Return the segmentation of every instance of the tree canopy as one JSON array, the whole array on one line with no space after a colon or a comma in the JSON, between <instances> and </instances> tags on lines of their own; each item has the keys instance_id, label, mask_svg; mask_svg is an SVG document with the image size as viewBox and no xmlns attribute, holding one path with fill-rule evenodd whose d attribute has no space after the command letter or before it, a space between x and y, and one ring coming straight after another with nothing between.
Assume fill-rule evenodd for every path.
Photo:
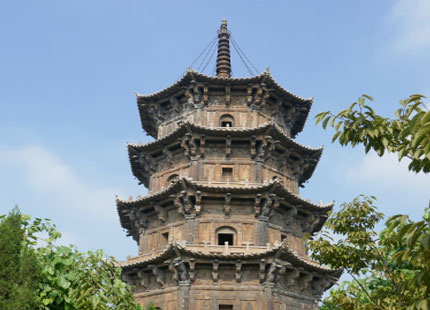
<instances>
[{"instance_id":1,"label":"tree canopy","mask_svg":"<svg viewBox=\"0 0 430 310\"><path fill-rule=\"evenodd\" d=\"M74 246L56 246L55 243L61 236L54 225L47 219L36 218L32 221L29 216L22 215L16 207L10 214L1 216L0 229L0 309L74 310L80 309L89 310L101 310L106 309L124 310L141 309L140 305L135 302L131 288L120 279L121 271L113 257L106 257L101 250L95 251L81 252ZM155 308L148 305L148 309Z\"/></svg>"},{"instance_id":2,"label":"tree canopy","mask_svg":"<svg viewBox=\"0 0 430 310\"><path fill-rule=\"evenodd\" d=\"M36 256L35 250L30 247L26 241L25 229L22 227L23 217L16 207L10 212L8 216L1 216L0 227L0 309L8 310L16 309L31 310L35 308L37 304L37 291L40 278L41 266Z\"/></svg>"},{"instance_id":3,"label":"tree canopy","mask_svg":"<svg viewBox=\"0 0 430 310\"><path fill-rule=\"evenodd\" d=\"M353 281L346 281L331 291L329 296L323 300L322 310L345 309L351 310L366 309L430 309L430 206L426 208L421 221L413 221L406 215L394 215L385 222L385 228L379 233L375 232L375 227L383 218L383 214L376 210L376 198L360 195L351 202L342 204L339 211L331 213L322 231L314 237L309 237L308 244L313 258L335 268L342 268L351 275ZM395 111L395 117L391 119L377 114L371 106L366 104L366 100L373 101L372 97L363 95L347 109L335 114L329 111L317 114L316 121L325 129L330 125L335 131L332 141L338 141L341 145L364 146L366 153L373 149L380 157L386 152L396 153L401 161L406 158L410 159L409 171L430 173L430 113L424 103L422 95L414 95L405 100L400 100L400 108Z\"/></svg>"}]
</instances>

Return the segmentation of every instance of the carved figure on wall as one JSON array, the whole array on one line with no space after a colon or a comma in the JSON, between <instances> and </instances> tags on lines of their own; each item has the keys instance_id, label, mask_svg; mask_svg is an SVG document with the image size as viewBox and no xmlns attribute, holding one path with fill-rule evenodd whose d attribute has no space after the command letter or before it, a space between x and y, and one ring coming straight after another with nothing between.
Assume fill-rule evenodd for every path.
<instances>
[{"instance_id":1,"label":"carved figure on wall","mask_svg":"<svg viewBox=\"0 0 430 310\"><path fill-rule=\"evenodd\" d=\"M279 271L281 267L282 266L276 263L274 261L270 266L269 270L266 277L266 282L271 283L275 283L276 281L277 276Z\"/></svg>"},{"instance_id":2,"label":"carved figure on wall","mask_svg":"<svg viewBox=\"0 0 430 310\"><path fill-rule=\"evenodd\" d=\"M200 106L202 99L202 95L199 89L195 80L192 80L189 86L185 87L184 86L185 91L185 95L187 99L188 106L192 107L193 108L197 108Z\"/></svg>"},{"instance_id":3,"label":"carved figure on wall","mask_svg":"<svg viewBox=\"0 0 430 310\"><path fill-rule=\"evenodd\" d=\"M289 227L293 220L295 215L297 214L297 208L295 207L290 207L292 208L287 211L286 210L285 216L286 214L285 227L287 228Z\"/></svg>"},{"instance_id":4,"label":"carved figure on wall","mask_svg":"<svg viewBox=\"0 0 430 310\"><path fill-rule=\"evenodd\" d=\"M174 267L176 268L178 277L178 281L189 281L189 273L187 268L184 262L181 258L176 258L174 261Z\"/></svg>"},{"instance_id":5,"label":"carved figure on wall","mask_svg":"<svg viewBox=\"0 0 430 310\"><path fill-rule=\"evenodd\" d=\"M197 146L191 133L186 133L185 136L181 139L181 146L184 150L184 154L188 157L195 156L197 153Z\"/></svg>"},{"instance_id":6,"label":"carved figure on wall","mask_svg":"<svg viewBox=\"0 0 430 310\"><path fill-rule=\"evenodd\" d=\"M133 156L135 159L137 156L137 160L140 166L143 170L144 171L148 172L153 173L157 171L158 164L154 159L153 157L142 152L138 155Z\"/></svg>"},{"instance_id":7,"label":"carved figure on wall","mask_svg":"<svg viewBox=\"0 0 430 310\"><path fill-rule=\"evenodd\" d=\"M162 223L165 223L167 220L168 215L167 210L167 209L157 204L155 204L154 207L155 212L156 212L159 219Z\"/></svg>"},{"instance_id":8,"label":"carved figure on wall","mask_svg":"<svg viewBox=\"0 0 430 310\"><path fill-rule=\"evenodd\" d=\"M266 105L267 101L270 96L270 91L273 90L267 88L265 83L261 83L257 88L257 90L251 102L251 108L259 110Z\"/></svg>"},{"instance_id":9,"label":"carved figure on wall","mask_svg":"<svg viewBox=\"0 0 430 310\"><path fill-rule=\"evenodd\" d=\"M310 160L311 159L307 158L300 157L297 161L297 162L290 166L291 175L295 178L298 179L310 166Z\"/></svg>"},{"instance_id":10,"label":"carved figure on wall","mask_svg":"<svg viewBox=\"0 0 430 310\"><path fill-rule=\"evenodd\" d=\"M179 278L179 276L177 268L175 267L175 263L174 259L171 259L164 262L168 265L168 267L169 271L173 273L173 280L177 282Z\"/></svg>"},{"instance_id":11,"label":"carved figure on wall","mask_svg":"<svg viewBox=\"0 0 430 310\"><path fill-rule=\"evenodd\" d=\"M285 273L286 283L286 287L289 288L295 287L296 289L297 291L298 289L296 285L297 280L300 276L300 270L302 269L297 268L295 269Z\"/></svg>"},{"instance_id":12,"label":"carved figure on wall","mask_svg":"<svg viewBox=\"0 0 430 310\"><path fill-rule=\"evenodd\" d=\"M314 230L314 226L318 223L320 219L319 215L310 214L303 218L303 219L301 223L302 231L303 232L311 232Z\"/></svg>"},{"instance_id":13,"label":"carved figure on wall","mask_svg":"<svg viewBox=\"0 0 430 310\"><path fill-rule=\"evenodd\" d=\"M312 294L319 296L321 296L325 290L326 291L332 284L332 281L329 279L325 278L321 278L317 280L312 282L312 288L311 286Z\"/></svg>"},{"instance_id":14,"label":"carved figure on wall","mask_svg":"<svg viewBox=\"0 0 430 310\"><path fill-rule=\"evenodd\" d=\"M181 214L185 217L194 217L195 215L195 209L192 203L187 191L183 190L177 195L176 196L172 195L171 197L174 198L174 204L180 214Z\"/></svg>"},{"instance_id":15,"label":"carved figure on wall","mask_svg":"<svg viewBox=\"0 0 430 310\"><path fill-rule=\"evenodd\" d=\"M187 97L187 106L194 108L195 108L194 97L192 93L189 88L184 87L185 91L185 94L184 92L186 99Z\"/></svg>"},{"instance_id":16,"label":"carved figure on wall","mask_svg":"<svg viewBox=\"0 0 430 310\"><path fill-rule=\"evenodd\" d=\"M278 144L279 142L280 141L276 141L270 136L265 136L260 146L259 147L257 154L257 159L263 160L267 160L270 156L271 152L272 152L275 150L277 142Z\"/></svg>"},{"instance_id":17,"label":"carved figure on wall","mask_svg":"<svg viewBox=\"0 0 430 310\"><path fill-rule=\"evenodd\" d=\"M149 289L147 277L145 272L143 270L139 270L137 273L139 285L145 290Z\"/></svg>"},{"instance_id":18,"label":"carved figure on wall","mask_svg":"<svg viewBox=\"0 0 430 310\"><path fill-rule=\"evenodd\" d=\"M148 265L148 266L152 271L152 272L156 279L156 281L161 287L162 289L165 285L165 284L163 280L163 274L159 268L159 267L152 265Z\"/></svg>"},{"instance_id":19,"label":"carved figure on wall","mask_svg":"<svg viewBox=\"0 0 430 310\"><path fill-rule=\"evenodd\" d=\"M156 121L157 125L158 125L164 121L165 119L163 116L161 111L158 105L154 103L149 103L148 106L149 106L147 111L148 111L149 116Z\"/></svg>"},{"instance_id":20,"label":"carved figure on wall","mask_svg":"<svg viewBox=\"0 0 430 310\"><path fill-rule=\"evenodd\" d=\"M163 149L163 152L165 155L167 166L170 167L174 165L174 157L172 152L171 152L167 147Z\"/></svg>"},{"instance_id":21,"label":"carved figure on wall","mask_svg":"<svg viewBox=\"0 0 430 310\"><path fill-rule=\"evenodd\" d=\"M128 214L130 221L132 224L134 228L140 235L144 234L144 233L148 226L148 221L147 217L142 214L143 213L135 209L132 209Z\"/></svg>"},{"instance_id":22,"label":"carved figure on wall","mask_svg":"<svg viewBox=\"0 0 430 310\"><path fill-rule=\"evenodd\" d=\"M287 152L286 152L280 156L279 157L277 163L277 169L281 171L283 171L287 166L287 159L286 159L288 156Z\"/></svg>"},{"instance_id":23,"label":"carved figure on wall","mask_svg":"<svg viewBox=\"0 0 430 310\"><path fill-rule=\"evenodd\" d=\"M313 278L313 274L309 273L307 273L302 276L298 278L297 282L298 284L298 288L300 291L304 291L308 286L310 282L311 282Z\"/></svg>"},{"instance_id":24,"label":"carved figure on wall","mask_svg":"<svg viewBox=\"0 0 430 310\"><path fill-rule=\"evenodd\" d=\"M135 285L135 281L136 282L134 278L130 275L126 273L122 273L121 276L121 280L125 282L130 285Z\"/></svg>"},{"instance_id":25,"label":"carved figure on wall","mask_svg":"<svg viewBox=\"0 0 430 310\"><path fill-rule=\"evenodd\" d=\"M170 98L169 96L169 102L172 108L175 113L180 113L182 109L182 106L180 102L175 96L171 96Z\"/></svg>"},{"instance_id":26,"label":"carved figure on wall","mask_svg":"<svg viewBox=\"0 0 430 310\"><path fill-rule=\"evenodd\" d=\"M275 193L270 193L264 202L261 208L260 215L266 217L270 217L271 214L273 209L279 207L280 204L279 201L280 200Z\"/></svg>"},{"instance_id":27,"label":"carved figure on wall","mask_svg":"<svg viewBox=\"0 0 430 310\"><path fill-rule=\"evenodd\" d=\"M296 110L295 106L291 104L287 104L286 107L286 111L281 114L281 118L284 125L290 132L292 128L295 120L294 118L296 117Z\"/></svg>"}]
</instances>

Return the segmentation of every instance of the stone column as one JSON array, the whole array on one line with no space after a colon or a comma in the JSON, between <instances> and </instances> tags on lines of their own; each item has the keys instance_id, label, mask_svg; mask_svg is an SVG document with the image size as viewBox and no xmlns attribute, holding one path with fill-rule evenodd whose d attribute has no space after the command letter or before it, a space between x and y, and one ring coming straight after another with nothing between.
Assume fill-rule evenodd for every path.
<instances>
[{"instance_id":1,"label":"stone column","mask_svg":"<svg viewBox=\"0 0 430 310\"><path fill-rule=\"evenodd\" d=\"M186 235L185 239L188 245L189 244L193 244L194 242L195 224L195 216L187 216L186 219L185 223Z\"/></svg>"},{"instance_id":2,"label":"stone column","mask_svg":"<svg viewBox=\"0 0 430 310\"><path fill-rule=\"evenodd\" d=\"M190 175L193 181L198 181L199 179L199 157L197 156L192 156L191 159Z\"/></svg>"},{"instance_id":3,"label":"stone column","mask_svg":"<svg viewBox=\"0 0 430 310\"><path fill-rule=\"evenodd\" d=\"M190 300L189 301L190 289L190 282L188 281L179 281L178 285L179 287L179 310L189 310Z\"/></svg>"},{"instance_id":4,"label":"stone column","mask_svg":"<svg viewBox=\"0 0 430 310\"><path fill-rule=\"evenodd\" d=\"M268 217L260 215L258 218L258 245L260 246L264 246L267 244L268 240L267 232L268 228Z\"/></svg>"},{"instance_id":5,"label":"stone column","mask_svg":"<svg viewBox=\"0 0 430 310\"><path fill-rule=\"evenodd\" d=\"M263 174L264 160L259 158L257 158L255 162L256 162L255 164L254 177L255 183L263 183Z\"/></svg>"},{"instance_id":6,"label":"stone column","mask_svg":"<svg viewBox=\"0 0 430 310\"><path fill-rule=\"evenodd\" d=\"M264 290L264 310L272 310L274 309L273 300L273 295L274 283L265 283Z\"/></svg>"}]
</instances>

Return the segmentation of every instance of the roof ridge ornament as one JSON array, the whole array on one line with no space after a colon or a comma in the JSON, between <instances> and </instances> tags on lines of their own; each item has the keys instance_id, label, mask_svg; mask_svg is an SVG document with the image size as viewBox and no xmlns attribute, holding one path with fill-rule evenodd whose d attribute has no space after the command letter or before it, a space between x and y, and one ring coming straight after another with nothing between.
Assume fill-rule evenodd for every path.
<instances>
[{"instance_id":1,"label":"roof ridge ornament","mask_svg":"<svg viewBox=\"0 0 430 310\"><path fill-rule=\"evenodd\" d=\"M227 28L227 20L222 18L222 22L218 34L218 50L216 68L217 77L225 78L229 78L231 77L230 42L230 33Z\"/></svg>"}]
</instances>

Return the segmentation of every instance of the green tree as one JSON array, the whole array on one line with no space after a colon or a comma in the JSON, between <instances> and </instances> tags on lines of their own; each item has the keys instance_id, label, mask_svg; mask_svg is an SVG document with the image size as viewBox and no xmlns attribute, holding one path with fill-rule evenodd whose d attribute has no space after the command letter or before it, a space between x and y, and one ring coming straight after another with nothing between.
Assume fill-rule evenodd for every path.
<instances>
[{"instance_id":1,"label":"green tree","mask_svg":"<svg viewBox=\"0 0 430 310\"><path fill-rule=\"evenodd\" d=\"M0 226L0 309L6 309L74 310L102 310L106 309L125 310L140 310L141 306L135 302L130 286L120 280L121 271L114 259L106 257L101 250L83 253L73 246L56 246L54 242L62 236L48 220L37 218L32 220L27 216L23 216L17 210L13 210L8 217L3 216Z\"/></svg>"},{"instance_id":2,"label":"green tree","mask_svg":"<svg viewBox=\"0 0 430 310\"><path fill-rule=\"evenodd\" d=\"M7 216L0 216L0 309L6 310L11 309L23 309L35 309L37 302L37 291L40 278L41 268L34 251L26 241L25 231L22 224L25 217L21 215L18 208L14 208Z\"/></svg>"},{"instance_id":3,"label":"green tree","mask_svg":"<svg viewBox=\"0 0 430 310\"><path fill-rule=\"evenodd\" d=\"M336 268L342 267L352 276L353 281L343 283L337 288L330 291L330 295L324 301L321 309L430 309L430 207L426 209L422 220L417 222L413 221L406 215L396 215L387 220L381 233L377 234L374 230L375 225L382 219L382 214L376 211L374 197L359 196L351 202L341 205L340 211L332 213L320 234L310 239L308 243L314 259ZM321 124L324 129L330 126L334 128L333 142L338 141L342 146L349 145L355 146L363 145L366 153L373 149L380 157L386 152L397 153L399 160L410 158L409 171L430 173L430 113L424 103L422 95L414 95L400 102L401 107L396 111L393 119L378 115L370 105L366 104L366 100L373 101L370 96L364 95L347 109L335 114L328 111L316 115L316 122ZM337 242L330 238L337 234Z\"/></svg>"}]
</instances>

